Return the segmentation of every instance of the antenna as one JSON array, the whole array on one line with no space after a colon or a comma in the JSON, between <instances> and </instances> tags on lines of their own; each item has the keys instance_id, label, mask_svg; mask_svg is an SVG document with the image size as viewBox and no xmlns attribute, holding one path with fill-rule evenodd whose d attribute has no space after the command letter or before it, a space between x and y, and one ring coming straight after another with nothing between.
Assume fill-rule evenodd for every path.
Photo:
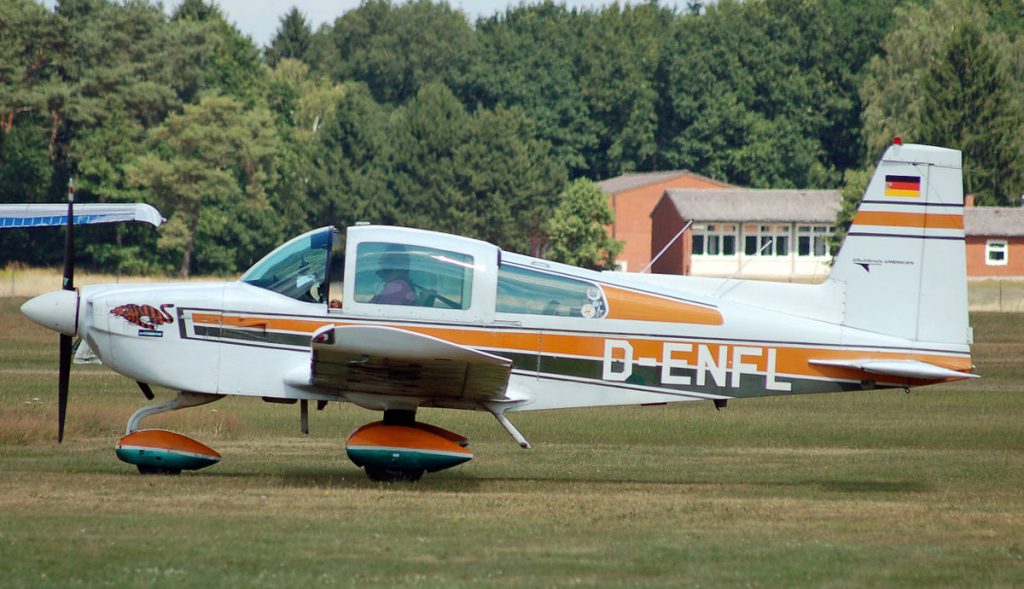
<instances>
[{"instance_id":1,"label":"antenna","mask_svg":"<svg viewBox=\"0 0 1024 589\"><path fill-rule=\"evenodd\" d=\"M685 225L658 253L641 271L640 273L646 273L653 265L682 234L692 225L693 221L691 218Z\"/></svg>"},{"instance_id":2,"label":"antenna","mask_svg":"<svg viewBox=\"0 0 1024 589\"><path fill-rule=\"evenodd\" d=\"M749 256L745 255L743 264L738 268L716 288L714 295L717 296L720 294L727 284L735 280L736 276L743 271L750 262L753 261L754 257L761 254L770 246L774 244L774 239L770 239L765 242L758 250L756 254Z\"/></svg>"}]
</instances>

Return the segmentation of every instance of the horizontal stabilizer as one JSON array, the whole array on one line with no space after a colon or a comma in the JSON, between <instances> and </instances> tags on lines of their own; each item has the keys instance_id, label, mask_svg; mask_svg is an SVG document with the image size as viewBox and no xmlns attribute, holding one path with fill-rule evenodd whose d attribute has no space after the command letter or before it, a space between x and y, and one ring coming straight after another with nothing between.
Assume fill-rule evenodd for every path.
<instances>
[{"instance_id":1,"label":"horizontal stabilizer","mask_svg":"<svg viewBox=\"0 0 1024 589\"><path fill-rule=\"evenodd\" d=\"M93 204L76 204L74 206L74 221L76 225L137 221L149 223L158 227L163 223L164 219L157 209L149 205L140 203L130 204L107 203ZM67 204L0 204L0 228L23 228L67 225Z\"/></svg>"},{"instance_id":2,"label":"horizontal stabilizer","mask_svg":"<svg viewBox=\"0 0 1024 589\"><path fill-rule=\"evenodd\" d=\"M978 378L979 375L957 371L915 360L888 360L867 359L863 360L810 360L808 364L823 366L829 366L853 369L880 375L925 380L961 379Z\"/></svg>"}]
</instances>

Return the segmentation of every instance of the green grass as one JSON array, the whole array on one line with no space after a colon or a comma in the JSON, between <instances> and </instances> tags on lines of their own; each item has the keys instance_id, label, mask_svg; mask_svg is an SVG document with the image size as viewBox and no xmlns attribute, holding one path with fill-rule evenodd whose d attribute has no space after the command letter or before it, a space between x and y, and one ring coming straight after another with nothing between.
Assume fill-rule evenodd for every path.
<instances>
[{"instance_id":1,"label":"green grass","mask_svg":"<svg viewBox=\"0 0 1024 589\"><path fill-rule=\"evenodd\" d=\"M450 471L428 475L416 485L373 484L344 457L343 438L378 415L340 403L311 415L311 436L299 434L297 408L235 398L145 421L195 437L225 455L221 465L176 477L142 477L114 457L113 447L132 411L145 402L133 383L101 367L75 366L66 443L55 444L56 335L33 327L17 313L17 300L0 300L0 587L332 587L336 586L501 587L623 586L1012 587L1024 583L1024 314L975 314L977 381L913 390L734 401L721 413L705 402L662 407L545 412L511 417L535 447L521 451L489 415L423 410L421 418L469 436L477 459Z\"/></svg>"}]
</instances>

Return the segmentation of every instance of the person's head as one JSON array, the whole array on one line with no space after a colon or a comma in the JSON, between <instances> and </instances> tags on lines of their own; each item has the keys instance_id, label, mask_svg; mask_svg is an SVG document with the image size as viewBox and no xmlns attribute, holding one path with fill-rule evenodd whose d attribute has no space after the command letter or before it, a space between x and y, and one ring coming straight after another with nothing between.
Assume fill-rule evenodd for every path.
<instances>
[{"instance_id":1,"label":"person's head","mask_svg":"<svg viewBox=\"0 0 1024 589\"><path fill-rule=\"evenodd\" d=\"M396 247L384 252L380 257L377 275L386 281L402 278L408 278L409 268L409 260L408 255L403 248Z\"/></svg>"},{"instance_id":2,"label":"person's head","mask_svg":"<svg viewBox=\"0 0 1024 589\"><path fill-rule=\"evenodd\" d=\"M386 268L382 267L377 271L377 275L382 279L386 281L390 281L404 278L408 279L408 269L398 268Z\"/></svg>"}]
</instances>

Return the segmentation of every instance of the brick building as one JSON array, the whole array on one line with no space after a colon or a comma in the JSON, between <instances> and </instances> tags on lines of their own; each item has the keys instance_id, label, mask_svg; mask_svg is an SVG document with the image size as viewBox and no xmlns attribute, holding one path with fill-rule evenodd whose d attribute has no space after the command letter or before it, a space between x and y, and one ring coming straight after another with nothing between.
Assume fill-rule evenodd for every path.
<instances>
[{"instance_id":1,"label":"brick building","mask_svg":"<svg viewBox=\"0 0 1024 589\"><path fill-rule=\"evenodd\" d=\"M659 252L689 220L693 222L689 230L669 246L652 268L655 273L782 280L814 281L828 276L830 259L828 242L842 199L837 190L762 190L733 188L712 191L670 189L665 192L652 213L651 249Z\"/></svg>"},{"instance_id":2,"label":"brick building","mask_svg":"<svg viewBox=\"0 0 1024 589\"><path fill-rule=\"evenodd\" d=\"M968 273L968 277L1024 277L1024 208L1016 207L973 207L969 196L965 212L965 225Z\"/></svg>"},{"instance_id":3,"label":"brick building","mask_svg":"<svg viewBox=\"0 0 1024 589\"><path fill-rule=\"evenodd\" d=\"M625 249L616 261L620 270L639 272L652 260L651 241L651 213L667 189L717 189L732 188L727 184L686 171L668 171L661 172L628 174L599 182L598 186L608 195L615 221L610 228L611 237L625 241Z\"/></svg>"},{"instance_id":4,"label":"brick building","mask_svg":"<svg viewBox=\"0 0 1024 589\"><path fill-rule=\"evenodd\" d=\"M667 250L651 269L656 273L767 278L777 280L817 281L827 275L830 260L828 242L841 201L837 190L767 190L741 189L685 170L628 174L597 183L608 196L616 220L609 229L612 237L625 241L625 247L617 262L621 270L640 272L689 219L695 221L689 230ZM973 207L973 200L968 194L964 217L969 277L1024 277L1024 207Z\"/></svg>"}]
</instances>

